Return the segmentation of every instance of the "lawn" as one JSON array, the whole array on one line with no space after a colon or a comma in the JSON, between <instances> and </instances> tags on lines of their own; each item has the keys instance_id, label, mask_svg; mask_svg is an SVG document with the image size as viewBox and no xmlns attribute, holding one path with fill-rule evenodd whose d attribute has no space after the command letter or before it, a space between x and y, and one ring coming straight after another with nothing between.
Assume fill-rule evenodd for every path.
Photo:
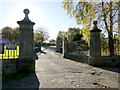
<instances>
[{"instance_id":1,"label":"lawn","mask_svg":"<svg viewBox=\"0 0 120 90\"><path fill-rule=\"evenodd\" d=\"M18 45L16 50L8 50L7 51L6 46L4 46L4 54L0 54L0 59L9 59L18 58L19 54L19 47Z\"/></svg>"}]
</instances>

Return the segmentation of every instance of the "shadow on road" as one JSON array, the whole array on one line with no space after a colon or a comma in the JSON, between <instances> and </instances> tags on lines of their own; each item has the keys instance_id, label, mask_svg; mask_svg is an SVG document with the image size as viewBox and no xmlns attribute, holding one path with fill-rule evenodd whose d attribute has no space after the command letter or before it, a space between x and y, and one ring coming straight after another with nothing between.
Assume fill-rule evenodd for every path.
<instances>
[{"instance_id":1,"label":"shadow on road","mask_svg":"<svg viewBox=\"0 0 120 90\"><path fill-rule=\"evenodd\" d=\"M47 53L42 50L40 52L41 53L45 54Z\"/></svg>"},{"instance_id":2,"label":"shadow on road","mask_svg":"<svg viewBox=\"0 0 120 90\"><path fill-rule=\"evenodd\" d=\"M2 90L12 90L16 89L15 90L17 89L20 90L18 89L23 90L21 89L26 90L30 90L28 89L33 90L39 90L40 83L38 79L36 74L34 73L29 73L31 74L27 75L21 79L17 80L16 79L12 80L2 83Z\"/></svg>"},{"instance_id":3,"label":"shadow on road","mask_svg":"<svg viewBox=\"0 0 120 90\"><path fill-rule=\"evenodd\" d=\"M114 72L120 73L120 67L98 67L102 69L103 69Z\"/></svg>"}]
</instances>

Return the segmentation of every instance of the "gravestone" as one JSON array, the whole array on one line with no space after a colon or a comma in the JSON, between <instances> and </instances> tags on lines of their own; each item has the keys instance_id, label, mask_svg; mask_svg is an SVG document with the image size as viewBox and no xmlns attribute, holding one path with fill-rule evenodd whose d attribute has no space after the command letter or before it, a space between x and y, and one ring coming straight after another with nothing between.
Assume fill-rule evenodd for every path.
<instances>
[{"instance_id":1,"label":"gravestone","mask_svg":"<svg viewBox=\"0 0 120 90\"><path fill-rule=\"evenodd\" d=\"M33 43L34 43L33 39L34 41L33 37L34 39L33 29L33 25L35 25L35 23L30 20L28 16L28 15L30 11L28 9L24 9L24 12L25 16L23 20L21 21L17 21L17 23L18 23L20 27L19 28L20 32L19 41L20 39L19 43L20 42L19 46L20 46L19 56L18 67L18 71L21 72L34 72L35 70L35 65L34 54L35 56L34 52Z\"/></svg>"}]
</instances>

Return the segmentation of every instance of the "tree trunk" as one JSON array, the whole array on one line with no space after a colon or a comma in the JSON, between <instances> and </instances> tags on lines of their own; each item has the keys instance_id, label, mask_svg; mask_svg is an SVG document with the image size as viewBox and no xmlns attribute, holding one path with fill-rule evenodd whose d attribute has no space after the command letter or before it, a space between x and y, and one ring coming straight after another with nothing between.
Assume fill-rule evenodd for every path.
<instances>
[{"instance_id":1,"label":"tree trunk","mask_svg":"<svg viewBox=\"0 0 120 90\"><path fill-rule=\"evenodd\" d=\"M108 39L109 43L109 49L110 55L114 55L114 49L113 36L113 18L112 13L113 15L112 8L112 3L111 1L109 6L110 16L110 28L108 28L108 24L106 18L107 18L105 13L107 13L105 11L104 2L102 2L102 11L104 19L105 26L107 31L108 31L108 37L109 41Z\"/></svg>"},{"instance_id":2,"label":"tree trunk","mask_svg":"<svg viewBox=\"0 0 120 90\"><path fill-rule=\"evenodd\" d=\"M109 47L110 55L114 55L114 47L113 34L113 16L112 3L114 2L110 2L110 10L109 8L110 12L110 31L108 32L109 42Z\"/></svg>"},{"instance_id":3,"label":"tree trunk","mask_svg":"<svg viewBox=\"0 0 120 90\"><path fill-rule=\"evenodd\" d=\"M118 29L119 39L120 41L120 0L118 3Z\"/></svg>"}]
</instances>

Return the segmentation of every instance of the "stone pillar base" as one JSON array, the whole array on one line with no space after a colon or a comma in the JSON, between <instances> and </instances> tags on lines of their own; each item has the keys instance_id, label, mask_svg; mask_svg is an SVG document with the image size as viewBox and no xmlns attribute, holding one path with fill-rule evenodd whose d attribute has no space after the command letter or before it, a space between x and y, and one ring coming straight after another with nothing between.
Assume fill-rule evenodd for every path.
<instances>
[{"instance_id":1,"label":"stone pillar base","mask_svg":"<svg viewBox=\"0 0 120 90\"><path fill-rule=\"evenodd\" d=\"M25 73L23 72L30 73L34 73L35 71L35 60L25 59L20 59L18 62L18 72L22 72Z\"/></svg>"},{"instance_id":2,"label":"stone pillar base","mask_svg":"<svg viewBox=\"0 0 120 90\"><path fill-rule=\"evenodd\" d=\"M110 66L115 67L120 67L120 56L106 56L92 57L90 56L88 59L88 64L94 66L102 67L103 66L107 66L112 67Z\"/></svg>"},{"instance_id":3,"label":"stone pillar base","mask_svg":"<svg viewBox=\"0 0 120 90\"><path fill-rule=\"evenodd\" d=\"M88 64L94 66L104 66L105 63L104 62L101 58L102 57L90 57L92 56L88 57Z\"/></svg>"}]
</instances>

